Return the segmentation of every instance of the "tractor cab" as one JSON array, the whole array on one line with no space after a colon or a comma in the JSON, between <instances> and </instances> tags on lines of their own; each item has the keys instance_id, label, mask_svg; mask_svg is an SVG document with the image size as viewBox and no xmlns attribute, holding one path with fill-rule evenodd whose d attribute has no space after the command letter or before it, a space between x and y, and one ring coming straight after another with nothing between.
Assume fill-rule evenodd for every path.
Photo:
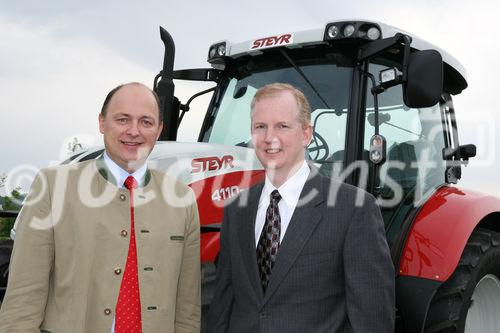
<instances>
[{"instance_id":1,"label":"tractor cab","mask_svg":"<svg viewBox=\"0 0 500 333\"><path fill-rule=\"evenodd\" d=\"M210 46L207 59L213 68L173 71L173 64L167 64L157 78L155 88L163 100L175 100L165 107L165 123L171 128L165 128L164 139L175 140L175 133L186 107L172 96L167 87L173 88L172 79L184 79L216 82L216 87L207 90L213 93L198 140L207 143L251 148L250 121L250 103L256 91L266 84L280 82L290 84L300 89L308 99L312 112L313 138L307 150L307 159L326 175L363 188L376 196L382 209L390 242L394 242L404 216L432 191L446 183L454 183L460 176L460 166L470 155L458 155L458 142L451 95L459 93L466 88L465 71L453 57L429 44L383 24L364 21L330 22L322 29L275 35L235 44L223 40ZM173 58L173 41L166 31L162 29L162 38L165 44L166 64Z\"/></svg>"},{"instance_id":2,"label":"tractor cab","mask_svg":"<svg viewBox=\"0 0 500 333\"><path fill-rule=\"evenodd\" d=\"M278 82L291 84L303 92L310 103L312 114L313 137L306 153L306 159L325 175L364 189L376 197L384 219L387 238L396 271L396 332L438 331L455 328L460 332L477 332L487 325L494 333L500 324L497 313L500 308L500 273L498 264L500 235L500 199L459 188L455 185L461 177L461 169L476 152L475 145L460 145L452 96L461 93L467 86L465 70L456 59L443 50L403 31L384 24L370 21L342 21L328 23L320 29L271 35L239 43L220 41L210 46L206 55L211 68L180 70L173 70L175 48L172 37L161 27L161 37L166 48L163 69L155 78L154 88L161 99L165 126L160 140L175 141L178 127L193 98L208 93L213 93L198 138L200 149L212 154L212 146L219 147L218 159L230 156L234 168L204 174L204 190L196 183L189 183L197 195L201 221L201 249L203 278L202 301L204 307L209 305L211 281L208 267L217 263L220 225L223 206L231 197L263 179L262 169L252 149L250 107L255 92L264 85ZM185 103L174 96L174 80L212 81L215 86L194 95ZM477 256L477 244L486 251Z\"/></svg>"}]
</instances>

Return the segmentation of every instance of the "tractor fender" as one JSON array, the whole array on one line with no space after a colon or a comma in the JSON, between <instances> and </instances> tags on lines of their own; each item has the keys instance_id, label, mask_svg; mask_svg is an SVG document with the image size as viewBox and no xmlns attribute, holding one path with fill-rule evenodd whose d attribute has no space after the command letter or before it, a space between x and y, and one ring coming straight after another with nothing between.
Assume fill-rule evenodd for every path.
<instances>
[{"instance_id":1,"label":"tractor fender","mask_svg":"<svg viewBox=\"0 0 500 333\"><path fill-rule=\"evenodd\" d=\"M399 275L421 278L444 282L452 275L459 261L467 242L473 231L481 220L491 213L500 212L500 199L490 195L473 191L450 186L444 186L439 189L425 202L415 218L403 249L399 265Z\"/></svg>"}]
</instances>

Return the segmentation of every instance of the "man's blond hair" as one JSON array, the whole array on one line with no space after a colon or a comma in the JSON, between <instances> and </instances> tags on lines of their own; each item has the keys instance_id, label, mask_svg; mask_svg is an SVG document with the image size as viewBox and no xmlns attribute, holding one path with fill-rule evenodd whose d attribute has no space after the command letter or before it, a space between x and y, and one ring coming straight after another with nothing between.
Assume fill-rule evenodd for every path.
<instances>
[{"instance_id":1,"label":"man's blond hair","mask_svg":"<svg viewBox=\"0 0 500 333\"><path fill-rule=\"evenodd\" d=\"M271 83L273 84L268 84L262 87L257 91L252 100L251 104L252 116L253 114L253 110L256 103L264 98L275 97L284 92L290 92L296 100L299 111L299 120L302 125L306 127L311 125L311 111L310 106L304 94L300 90L289 84L283 83Z\"/></svg>"}]
</instances>

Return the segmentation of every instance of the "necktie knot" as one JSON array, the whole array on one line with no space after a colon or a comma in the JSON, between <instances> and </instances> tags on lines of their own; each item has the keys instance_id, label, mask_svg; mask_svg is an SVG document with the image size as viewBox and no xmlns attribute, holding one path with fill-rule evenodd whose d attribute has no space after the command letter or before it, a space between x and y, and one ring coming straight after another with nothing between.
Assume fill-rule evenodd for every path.
<instances>
[{"instance_id":1,"label":"necktie knot","mask_svg":"<svg viewBox=\"0 0 500 333\"><path fill-rule=\"evenodd\" d=\"M270 195L271 202L273 202L278 203L281 199L282 198L278 190L274 189Z\"/></svg>"},{"instance_id":2,"label":"necktie knot","mask_svg":"<svg viewBox=\"0 0 500 333\"><path fill-rule=\"evenodd\" d=\"M138 187L138 183L136 179L132 176L128 176L125 181L124 184L125 187L130 190Z\"/></svg>"}]
</instances>

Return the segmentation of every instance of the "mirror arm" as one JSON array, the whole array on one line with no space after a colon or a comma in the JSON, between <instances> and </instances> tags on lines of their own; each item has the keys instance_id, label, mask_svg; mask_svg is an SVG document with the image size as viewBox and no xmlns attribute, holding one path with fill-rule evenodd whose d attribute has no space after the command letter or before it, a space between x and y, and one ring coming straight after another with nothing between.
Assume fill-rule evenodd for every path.
<instances>
[{"instance_id":1,"label":"mirror arm","mask_svg":"<svg viewBox=\"0 0 500 333\"><path fill-rule=\"evenodd\" d=\"M372 84L371 92L374 98L374 120L375 134L378 135L379 133L379 121L378 98L378 94L384 91L385 89L380 86L377 86L376 83L374 75L368 72L363 71L362 74L370 79Z\"/></svg>"},{"instance_id":2,"label":"mirror arm","mask_svg":"<svg viewBox=\"0 0 500 333\"><path fill-rule=\"evenodd\" d=\"M370 42L364 45L360 50L358 54L358 61L363 61L376 55L381 52L398 44L403 43L404 46L408 45L409 46L411 42L411 37L407 35L401 33L397 33L392 37ZM406 48L405 51L405 58L406 56Z\"/></svg>"},{"instance_id":3,"label":"mirror arm","mask_svg":"<svg viewBox=\"0 0 500 333\"><path fill-rule=\"evenodd\" d=\"M402 77L402 81L404 84L407 80L408 67L409 57L411 49L410 45L412 41L411 37L407 35L402 35L404 50Z\"/></svg>"},{"instance_id":4,"label":"mirror arm","mask_svg":"<svg viewBox=\"0 0 500 333\"><path fill-rule=\"evenodd\" d=\"M180 106L179 107L182 112L179 118L179 120L177 126L178 127L179 127L186 112L188 112L190 109L190 103L196 98L200 96L215 90L217 87L215 86L202 91L197 93L190 97L186 104L180 104Z\"/></svg>"}]
</instances>

